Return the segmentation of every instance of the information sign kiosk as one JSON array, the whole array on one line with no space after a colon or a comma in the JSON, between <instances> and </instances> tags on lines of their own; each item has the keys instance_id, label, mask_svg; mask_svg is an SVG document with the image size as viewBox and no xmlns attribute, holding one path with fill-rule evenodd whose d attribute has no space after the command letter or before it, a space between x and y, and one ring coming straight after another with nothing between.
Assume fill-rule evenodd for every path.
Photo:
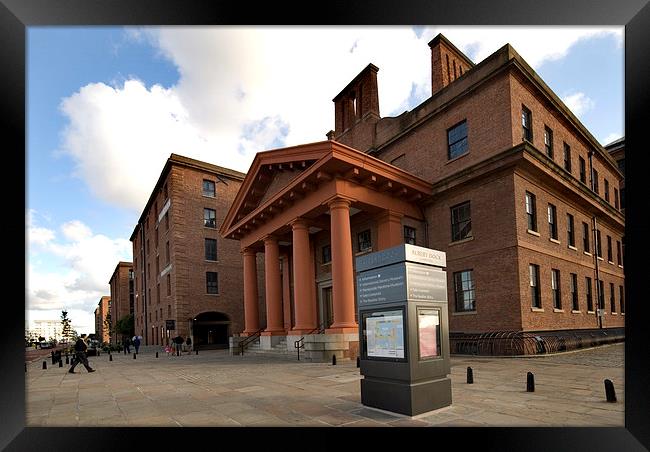
<instances>
[{"instance_id":1,"label":"information sign kiosk","mask_svg":"<svg viewBox=\"0 0 650 452\"><path fill-rule=\"evenodd\" d=\"M363 377L361 381L361 401L365 405L412 416L451 405L451 388L450 371L446 273L443 269L446 265L446 256L444 252L407 244L356 257L356 290L360 337L360 366Z\"/></svg>"}]
</instances>

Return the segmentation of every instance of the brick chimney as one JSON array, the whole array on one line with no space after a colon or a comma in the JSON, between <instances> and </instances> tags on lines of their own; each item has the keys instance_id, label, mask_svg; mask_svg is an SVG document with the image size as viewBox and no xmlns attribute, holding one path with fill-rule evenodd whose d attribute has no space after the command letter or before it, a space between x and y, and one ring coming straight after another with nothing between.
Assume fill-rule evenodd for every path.
<instances>
[{"instance_id":1,"label":"brick chimney","mask_svg":"<svg viewBox=\"0 0 650 452\"><path fill-rule=\"evenodd\" d=\"M360 122L365 122L369 120L375 122L380 119L378 96L377 76L378 68L372 64L368 64L333 100L335 107L335 134L336 136L353 127Z\"/></svg>"},{"instance_id":2,"label":"brick chimney","mask_svg":"<svg viewBox=\"0 0 650 452\"><path fill-rule=\"evenodd\" d=\"M443 34L439 34L428 44L431 50L432 96L461 76L476 65L473 62L446 38Z\"/></svg>"}]
</instances>

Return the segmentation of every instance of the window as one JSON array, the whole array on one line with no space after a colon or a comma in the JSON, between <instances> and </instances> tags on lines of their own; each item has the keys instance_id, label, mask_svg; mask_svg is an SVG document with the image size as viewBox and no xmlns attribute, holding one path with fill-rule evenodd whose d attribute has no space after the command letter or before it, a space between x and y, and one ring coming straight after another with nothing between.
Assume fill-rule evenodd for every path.
<instances>
[{"instance_id":1,"label":"window","mask_svg":"<svg viewBox=\"0 0 650 452\"><path fill-rule=\"evenodd\" d=\"M579 309L578 293L577 284L577 274L571 273L570 276L571 276L570 281L571 279L571 288L572 308L573 310L578 311Z\"/></svg>"},{"instance_id":2,"label":"window","mask_svg":"<svg viewBox=\"0 0 650 452\"><path fill-rule=\"evenodd\" d=\"M212 261L217 261L217 241L216 239L212 239L206 238L205 241L205 260Z\"/></svg>"},{"instance_id":3,"label":"window","mask_svg":"<svg viewBox=\"0 0 650 452\"><path fill-rule=\"evenodd\" d=\"M579 171L580 181L584 184L586 184L586 163L583 157L579 157Z\"/></svg>"},{"instance_id":4,"label":"window","mask_svg":"<svg viewBox=\"0 0 650 452\"><path fill-rule=\"evenodd\" d=\"M532 193L526 192L526 202L527 224L528 230L537 231L536 206L536 197Z\"/></svg>"},{"instance_id":5,"label":"window","mask_svg":"<svg viewBox=\"0 0 650 452\"><path fill-rule=\"evenodd\" d=\"M171 305L168 305L168 317L171 317Z\"/></svg>"},{"instance_id":6,"label":"window","mask_svg":"<svg viewBox=\"0 0 650 452\"><path fill-rule=\"evenodd\" d=\"M451 208L451 220L452 242L465 239L466 238L472 237L471 220L470 202L468 201Z\"/></svg>"},{"instance_id":7,"label":"window","mask_svg":"<svg viewBox=\"0 0 650 452\"><path fill-rule=\"evenodd\" d=\"M597 236L596 241L596 253L598 257L602 258L601 236L601 234L600 230L597 230L596 233Z\"/></svg>"},{"instance_id":8,"label":"window","mask_svg":"<svg viewBox=\"0 0 650 452\"><path fill-rule=\"evenodd\" d=\"M610 288L610 311L613 313L617 312L616 311L615 298L615 293L614 284L612 283L609 284Z\"/></svg>"},{"instance_id":9,"label":"window","mask_svg":"<svg viewBox=\"0 0 650 452\"><path fill-rule=\"evenodd\" d=\"M216 228L216 212L214 209L204 208L204 226L207 227L212 228Z\"/></svg>"},{"instance_id":10,"label":"window","mask_svg":"<svg viewBox=\"0 0 650 452\"><path fill-rule=\"evenodd\" d=\"M594 311L592 295L592 281L590 277L585 277L586 289L587 309L590 313Z\"/></svg>"},{"instance_id":11,"label":"window","mask_svg":"<svg viewBox=\"0 0 650 452\"><path fill-rule=\"evenodd\" d=\"M584 222L582 223L583 227L583 251L589 253L590 251L590 247L589 228L588 223Z\"/></svg>"},{"instance_id":12,"label":"window","mask_svg":"<svg viewBox=\"0 0 650 452\"><path fill-rule=\"evenodd\" d=\"M605 201L609 203L610 202L609 195L609 183L607 179L604 179L604 191Z\"/></svg>"},{"instance_id":13,"label":"window","mask_svg":"<svg viewBox=\"0 0 650 452\"><path fill-rule=\"evenodd\" d=\"M571 173L572 169L571 162L571 150L570 146L566 143L564 143L564 166L565 170Z\"/></svg>"},{"instance_id":14,"label":"window","mask_svg":"<svg viewBox=\"0 0 650 452\"><path fill-rule=\"evenodd\" d=\"M622 261L621 246L621 242L617 240L616 242L617 244L617 263L618 265L622 265Z\"/></svg>"},{"instance_id":15,"label":"window","mask_svg":"<svg viewBox=\"0 0 650 452\"><path fill-rule=\"evenodd\" d=\"M203 196L211 197L215 197L215 184L213 181L207 180L203 180Z\"/></svg>"},{"instance_id":16,"label":"window","mask_svg":"<svg viewBox=\"0 0 650 452\"><path fill-rule=\"evenodd\" d=\"M159 241L159 236L158 229L156 226L155 231L155 243L157 249Z\"/></svg>"},{"instance_id":17,"label":"window","mask_svg":"<svg viewBox=\"0 0 650 452\"><path fill-rule=\"evenodd\" d=\"M549 158L553 159L554 155L553 148L553 133L551 129L549 127L545 126L544 135L544 141L546 153Z\"/></svg>"},{"instance_id":18,"label":"window","mask_svg":"<svg viewBox=\"0 0 650 452\"><path fill-rule=\"evenodd\" d=\"M619 208L619 200L618 189L616 188L614 188L614 204L616 209L618 210Z\"/></svg>"},{"instance_id":19,"label":"window","mask_svg":"<svg viewBox=\"0 0 650 452\"><path fill-rule=\"evenodd\" d=\"M613 262L612 242L612 240L610 236L608 234L607 239L607 258L608 262Z\"/></svg>"},{"instance_id":20,"label":"window","mask_svg":"<svg viewBox=\"0 0 650 452\"><path fill-rule=\"evenodd\" d=\"M599 194L599 186L598 177L598 173L594 168L593 173L593 191L597 194Z\"/></svg>"},{"instance_id":21,"label":"window","mask_svg":"<svg viewBox=\"0 0 650 452\"><path fill-rule=\"evenodd\" d=\"M171 295L171 276L169 272L166 276L166 282L167 290L166 295L169 296Z\"/></svg>"},{"instance_id":22,"label":"window","mask_svg":"<svg viewBox=\"0 0 650 452\"><path fill-rule=\"evenodd\" d=\"M454 279L456 312L460 312L475 311L475 297L473 277L473 270L464 270L466 271L457 272L453 274Z\"/></svg>"},{"instance_id":23,"label":"window","mask_svg":"<svg viewBox=\"0 0 650 452\"><path fill-rule=\"evenodd\" d=\"M147 239L146 246L146 253L149 254L150 252L150 241L151 240Z\"/></svg>"},{"instance_id":24,"label":"window","mask_svg":"<svg viewBox=\"0 0 650 452\"><path fill-rule=\"evenodd\" d=\"M147 278L149 279L151 278L150 271L150 263L147 263Z\"/></svg>"},{"instance_id":25,"label":"window","mask_svg":"<svg viewBox=\"0 0 650 452\"><path fill-rule=\"evenodd\" d=\"M370 250L372 246L371 241L371 234L370 230L365 230L358 233L357 236L358 252Z\"/></svg>"},{"instance_id":26,"label":"window","mask_svg":"<svg viewBox=\"0 0 650 452\"><path fill-rule=\"evenodd\" d=\"M166 250L165 248L166 254L166 264L169 264L170 262L170 250L169 241L167 241L166 244Z\"/></svg>"},{"instance_id":27,"label":"window","mask_svg":"<svg viewBox=\"0 0 650 452\"><path fill-rule=\"evenodd\" d=\"M567 214L567 242L569 246L575 247L575 240L574 223L574 219L573 215L569 214Z\"/></svg>"},{"instance_id":28,"label":"window","mask_svg":"<svg viewBox=\"0 0 650 452\"><path fill-rule=\"evenodd\" d=\"M557 240L558 235L557 234L557 223L556 210L556 206L552 205L553 204L548 204L548 213L549 233L551 238Z\"/></svg>"},{"instance_id":29,"label":"window","mask_svg":"<svg viewBox=\"0 0 650 452\"><path fill-rule=\"evenodd\" d=\"M531 297L532 307L541 308L541 302L539 282L539 265L530 264L529 267L530 279Z\"/></svg>"},{"instance_id":30,"label":"window","mask_svg":"<svg viewBox=\"0 0 650 452\"><path fill-rule=\"evenodd\" d=\"M624 291L624 289L622 285L619 286L620 307L620 311L621 313L625 313Z\"/></svg>"},{"instance_id":31,"label":"window","mask_svg":"<svg viewBox=\"0 0 650 452\"><path fill-rule=\"evenodd\" d=\"M206 272L206 290L208 294L218 294L218 273L216 272Z\"/></svg>"},{"instance_id":32,"label":"window","mask_svg":"<svg viewBox=\"0 0 650 452\"><path fill-rule=\"evenodd\" d=\"M599 309L604 309L605 307L604 294L604 284L602 280L599 280L598 283L599 292L598 295L599 301L598 306L599 304Z\"/></svg>"},{"instance_id":33,"label":"window","mask_svg":"<svg viewBox=\"0 0 650 452\"><path fill-rule=\"evenodd\" d=\"M522 138L532 143L533 139L532 126L532 115L530 111L524 106L522 106L522 124L523 134Z\"/></svg>"},{"instance_id":34,"label":"window","mask_svg":"<svg viewBox=\"0 0 650 452\"><path fill-rule=\"evenodd\" d=\"M331 245L326 245L322 247L322 264L326 264L331 262Z\"/></svg>"},{"instance_id":35,"label":"window","mask_svg":"<svg viewBox=\"0 0 650 452\"><path fill-rule=\"evenodd\" d=\"M561 302L560 276L560 271L557 269L551 269L552 282L551 280L552 285L552 289L553 305L555 309L562 309Z\"/></svg>"},{"instance_id":36,"label":"window","mask_svg":"<svg viewBox=\"0 0 650 452\"><path fill-rule=\"evenodd\" d=\"M448 140L448 159L450 160L460 156L468 152L468 148L467 121L465 120L455 126L447 130Z\"/></svg>"},{"instance_id":37,"label":"window","mask_svg":"<svg viewBox=\"0 0 650 452\"><path fill-rule=\"evenodd\" d=\"M404 243L415 245L416 243L416 229L412 227L406 226L404 226Z\"/></svg>"}]
</instances>

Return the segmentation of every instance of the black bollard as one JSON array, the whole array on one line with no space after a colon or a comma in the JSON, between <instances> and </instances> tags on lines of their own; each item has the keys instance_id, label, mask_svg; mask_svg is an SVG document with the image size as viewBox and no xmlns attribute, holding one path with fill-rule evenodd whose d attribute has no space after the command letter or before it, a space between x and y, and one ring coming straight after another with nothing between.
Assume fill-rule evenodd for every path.
<instances>
[{"instance_id":1,"label":"black bollard","mask_svg":"<svg viewBox=\"0 0 650 452\"><path fill-rule=\"evenodd\" d=\"M69 357L67 353L66 356L66 362L64 363L69 364Z\"/></svg>"},{"instance_id":2,"label":"black bollard","mask_svg":"<svg viewBox=\"0 0 650 452\"><path fill-rule=\"evenodd\" d=\"M48 362L44 361L43 360L42 369L47 369L47 363Z\"/></svg>"},{"instance_id":3,"label":"black bollard","mask_svg":"<svg viewBox=\"0 0 650 452\"><path fill-rule=\"evenodd\" d=\"M473 384L473 370L471 367L467 367L467 384Z\"/></svg>"},{"instance_id":4,"label":"black bollard","mask_svg":"<svg viewBox=\"0 0 650 452\"><path fill-rule=\"evenodd\" d=\"M127 352L126 349L124 349L124 353L126 356Z\"/></svg>"},{"instance_id":5,"label":"black bollard","mask_svg":"<svg viewBox=\"0 0 650 452\"><path fill-rule=\"evenodd\" d=\"M195 355L198 355L198 349L195 350Z\"/></svg>"},{"instance_id":6,"label":"black bollard","mask_svg":"<svg viewBox=\"0 0 650 452\"><path fill-rule=\"evenodd\" d=\"M58 360L59 366L60 368L63 367L63 363L62 360Z\"/></svg>"},{"instance_id":7,"label":"black bollard","mask_svg":"<svg viewBox=\"0 0 650 452\"><path fill-rule=\"evenodd\" d=\"M607 402L617 402L614 386L612 381L608 379L605 379L604 382Z\"/></svg>"},{"instance_id":8,"label":"black bollard","mask_svg":"<svg viewBox=\"0 0 650 452\"><path fill-rule=\"evenodd\" d=\"M336 365L337 364L336 361L337 361L336 359L336 355L332 355L332 365Z\"/></svg>"},{"instance_id":9,"label":"black bollard","mask_svg":"<svg viewBox=\"0 0 650 452\"><path fill-rule=\"evenodd\" d=\"M27 372L27 365L25 362L25 372Z\"/></svg>"},{"instance_id":10,"label":"black bollard","mask_svg":"<svg viewBox=\"0 0 650 452\"><path fill-rule=\"evenodd\" d=\"M55 364L55 358L54 351L51 351L51 356L52 364Z\"/></svg>"},{"instance_id":11,"label":"black bollard","mask_svg":"<svg viewBox=\"0 0 650 452\"><path fill-rule=\"evenodd\" d=\"M156 358L160 357L159 356L159 354L157 351L156 353Z\"/></svg>"},{"instance_id":12,"label":"black bollard","mask_svg":"<svg viewBox=\"0 0 650 452\"><path fill-rule=\"evenodd\" d=\"M112 354L109 353L109 361L113 361Z\"/></svg>"},{"instance_id":13,"label":"black bollard","mask_svg":"<svg viewBox=\"0 0 650 452\"><path fill-rule=\"evenodd\" d=\"M136 359L136 353L133 353L133 359Z\"/></svg>"},{"instance_id":14,"label":"black bollard","mask_svg":"<svg viewBox=\"0 0 650 452\"><path fill-rule=\"evenodd\" d=\"M534 377L533 373L529 372L527 374L527 392L534 392L535 390L535 386Z\"/></svg>"},{"instance_id":15,"label":"black bollard","mask_svg":"<svg viewBox=\"0 0 650 452\"><path fill-rule=\"evenodd\" d=\"M356 361L356 367L359 368L360 368L360 358L361 357L357 356Z\"/></svg>"}]
</instances>

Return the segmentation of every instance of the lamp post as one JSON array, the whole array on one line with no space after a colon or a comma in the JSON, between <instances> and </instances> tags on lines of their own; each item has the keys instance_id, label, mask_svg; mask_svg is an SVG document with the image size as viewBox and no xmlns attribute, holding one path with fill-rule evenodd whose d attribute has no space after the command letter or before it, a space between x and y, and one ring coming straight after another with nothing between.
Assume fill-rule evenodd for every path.
<instances>
[{"instance_id":1,"label":"lamp post","mask_svg":"<svg viewBox=\"0 0 650 452\"><path fill-rule=\"evenodd\" d=\"M601 306L600 305L601 296L600 291L599 268L598 263L598 255L600 251L598 246L599 244L597 240L597 218L594 212L592 216L592 222L594 250L593 256L594 260L595 272L596 299L597 307L595 310L599 328L603 328L602 321L602 317L600 313ZM590 171L590 177L591 189L595 194L594 185L593 162L592 160L594 152L592 148L588 152Z\"/></svg>"}]
</instances>

